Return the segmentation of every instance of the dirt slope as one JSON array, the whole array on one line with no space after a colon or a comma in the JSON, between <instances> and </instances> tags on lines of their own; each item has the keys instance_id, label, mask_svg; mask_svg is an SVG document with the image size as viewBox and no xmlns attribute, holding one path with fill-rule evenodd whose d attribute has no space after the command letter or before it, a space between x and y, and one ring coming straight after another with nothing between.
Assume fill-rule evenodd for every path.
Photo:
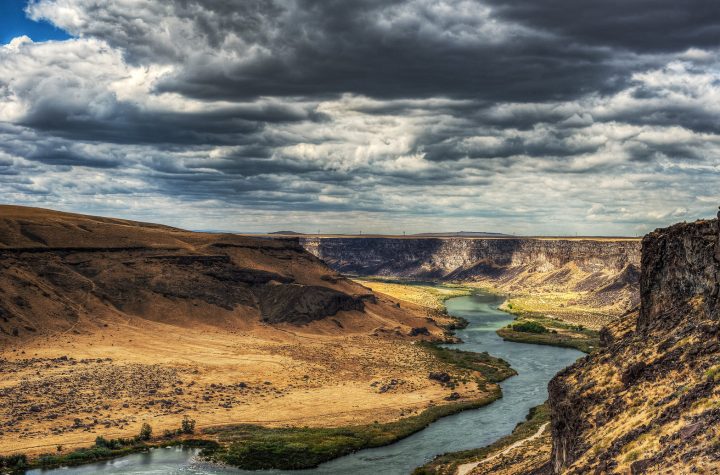
<instances>
[{"instance_id":1,"label":"dirt slope","mask_svg":"<svg viewBox=\"0 0 720 475\"><path fill-rule=\"evenodd\" d=\"M185 413L198 420L198 428L240 422L274 425L338 425L393 420L416 413L448 396L448 390L427 378L441 363L413 343L418 339L441 338L444 332L419 308L400 307L387 296L377 296L363 286L342 278L292 240L273 240L222 234L194 233L165 226L0 205L0 453L54 451L58 443L65 449L92 444L97 435L112 437L136 435L142 421L150 422L156 432L176 428ZM456 389L463 399L481 396L478 386L469 384Z\"/></svg>"},{"instance_id":2,"label":"dirt slope","mask_svg":"<svg viewBox=\"0 0 720 475\"><path fill-rule=\"evenodd\" d=\"M2 206L0 214L0 339L29 338L55 331L92 331L121 314L180 326L209 325L228 328L258 320L273 323L305 324L333 316L341 311L362 312L367 305L382 306L370 290L339 276L292 241L258 239L228 235L194 233L157 225L83 216L20 207ZM383 312L401 321L408 316L385 305Z\"/></svg>"}]
</instances>

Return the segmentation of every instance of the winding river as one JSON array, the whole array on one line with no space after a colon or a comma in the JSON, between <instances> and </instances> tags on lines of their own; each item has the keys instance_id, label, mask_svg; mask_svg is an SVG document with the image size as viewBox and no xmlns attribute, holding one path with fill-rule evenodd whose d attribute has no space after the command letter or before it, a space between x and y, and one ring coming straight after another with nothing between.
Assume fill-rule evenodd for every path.
<instances>
[{"instance_id":1,"label":"winding river","mask_svg":"<svg viewBox=\"0 0 720 475\"><path fill-rule=\"evenodd\" d=\"M519 374L501 383L503 397L487 406L440 419L425 429L407 438L386 447L365 450L331 461L315 469L298 472L275 471L250 472L232 469L223 469L205 464L196 459L197 450L177 448L154 449L146 453L135 454L111 461L77 467L48 470L32 470L29 474L82 475L98 473L120 475L178 474L219 475L260 473L269 475L290 474L313 474L406 475L438 454L484 446L510 433L517 423L522 421L530 408L542 403L547 397L547 384L553 375L583 355L577 350L547 346L507 342L496 335L495 330L509 323L513 317L496 309L503 299L492 294L478 293L450 299L445 303L449 313L469 320L469 327L456 333L465 342L455 347L478 352L486 351L508 361Z\"/></svg>"}]
</instances>

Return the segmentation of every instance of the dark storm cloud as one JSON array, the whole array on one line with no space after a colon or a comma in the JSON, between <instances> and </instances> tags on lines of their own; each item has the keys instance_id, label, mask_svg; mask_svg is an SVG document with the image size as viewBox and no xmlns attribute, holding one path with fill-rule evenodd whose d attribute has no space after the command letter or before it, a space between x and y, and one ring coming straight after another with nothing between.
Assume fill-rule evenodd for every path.
<instances>
[{"instance_id":1,"label":"dark storm cloud","mask_svg":"<svg viewBox=\"0 0 720 475\"><path fill-rule=\"evenodd\" d=\"M68 22L65 27L76 34L99 38L123 50L130 63L143 64L157 62L183 63L181 68L157 82L156 92L171 91L198 98L246 100L261 96L323 96L348 92L382 98L447 96L482 98L494 100L529 101L569 98L592 91L613 91L622 86L628 72L628 61L618 61L620 53L581 42L570 42L553 31L538 31L504 22L481 1L458 0L442 4L426 0L404 1L325 1L303 0L277 2L254 0L245 2L193 1L178 0L129 10L116 3L78 2L86 6L81 21ZM619 21L615 11L608 7L602 11L608 22ZM47 10L37 7L37 15L51 16ZM644 65L635 57L636 68Z\"/></svg>"},{"instance_id":2,"label":"dark storm cloud","mask_svg":"<svg viewBox=\"0 0 720 475\"><path fill-rule=\"evenodd\" d=\"M625 49L636 52L681 52L691 47L714 48L720 45L720 10L715 0L610 0L586 2L573 0L487 0L499 17L559 36L565 40L587 45Z\"/></svg>"},{"instance_id":3,"label":"dark storm cloud","mask_svg":"<svg viewBox=\"0 0 720 475\"><path fill-rule=\"evenodd\" d=\"M108 109L97 115L88 114L82 104L76 102L68 103L61 97L51 97L35 102L18 124L48 132L57 136L82 140L93 140L116 143L139 144L175 144L180 145L209 144L226 145L261 141L258 135L267 123L322 120L321 115L306 110L276 105L269 107L229 107L206 112L178 112L146 111L131 103L109 100Z\"/></svg>"},{"instance_id":4,"label":"dark storm cloud","mask_svg":"<svg viewBox=\"0 0 720 475\"><path fill-rule=\"evenodd\" d=\"M444 96L516 101L561 99L596 90L609 91L621 87L625 68L616 64L615 57L607 50L566 43L554 36L538 35L531 31L497 32L499 38L492 38L493 32L482 33L483 28L493 19L460 16L446 17L420 1L407 7L414 12L406 19L396 2L297 2L293 9L277 16L275 20L258 22L250 27L268 27L276 34L260 35L234 24L215 24L214 36L237 35L268 54L261 53L235 62L213 61L212 57L190 57L182 71L165 78L157 84L157 91L172 91L195 97L246 99L264 95L283 96L315 96L348 92L381 98Z\"/></svg>"},{"instance_id":5,"label":"dark storm cloud","mask_svg":"<svg viewBox=\"0 0 720 475\"><path fill-rule=\"evenodd\" d=\"M367 213L375 219L401 212L424 223L448 217L501 217L503 226L519 215L519 227L559 221L603 228L614 223L656 223L665 216L685 217L687 201L697 209L713 199L709 184L720 172L718 53L720 13L710 1L671 2L664 0L581 2L566 0L280 0L178 0L166 2L74 0L35 0L27 8L31 17L50 20L76 37L61 43L34 43L22 38L0 49L0 175L18 180L0 182L2 194L31 202L34 195L69 203L75 195L98 206L147 206L170 213L179 202L206 211L236 206L240 220L257 211L265 220L286 214L309 226L336 212L338 223L348 223L347 213ZM611 232L627 232L631 225L618 224ZM530 182L537 191L523 192Z\"/></svg>"}]
</instances>

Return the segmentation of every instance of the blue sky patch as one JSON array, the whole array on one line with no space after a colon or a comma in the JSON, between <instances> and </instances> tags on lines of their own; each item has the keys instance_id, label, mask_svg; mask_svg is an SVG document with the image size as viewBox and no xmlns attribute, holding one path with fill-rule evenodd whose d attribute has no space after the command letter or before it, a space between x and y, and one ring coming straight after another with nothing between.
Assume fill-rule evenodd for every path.
<instances>
[{"instance_id":1,"label":"blue sky patch","mask_svg":"<svg viewBox=\"0 0 720 475\"><path fill-rule=\"evenodd\" d=\"M0 0L0 44L7 44L14 38L19 36L26 35L36 42L50 40L63 40L71 37L64 31L47 22L43 21L37 22L28 18L24 10L27 4L27 0Z\"/></svg>"}]
</instances>

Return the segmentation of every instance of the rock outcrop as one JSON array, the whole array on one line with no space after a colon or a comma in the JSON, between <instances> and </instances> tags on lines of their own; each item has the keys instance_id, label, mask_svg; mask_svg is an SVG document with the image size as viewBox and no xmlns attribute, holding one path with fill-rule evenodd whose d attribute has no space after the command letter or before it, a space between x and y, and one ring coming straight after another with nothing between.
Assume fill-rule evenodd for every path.
<instances>
[{"instance_id":1,"label":"rock outcrop","mask_svg":"<svg viewBox=\"0 0 720 475\"><path fill-rule=\"evenodd\" d=\"M587 240L515 238L349 238L300 238L301 245L339 272L350 274L401 277L424 279L445 279L470 280L477 277L499 279L510 276L520 270L532 272L548 272L560 270L570 263L589 273L600 273L607 271L619 274L629 266L633 269L639 268L639 241L630 239L614 240L609 239Z\"/></svg>"},{"instance_id":2,"label":"rock outcrop","mask_svg":"<svg viewBox=\"0 0 720 475\"><path fill-rule=\"evenodd\" d=\"M552 380L549 386L553 441L552 458L548 468L552 473L586 474L591 473L717 473L720 469L720 302L717 294L720 283L720 231L716 220L705 220L658 230L646 236L642 243L642 269L640 281L640 308L608 326L601 335L604 348L563 371Z\"/></svg>"}]
</instances>

